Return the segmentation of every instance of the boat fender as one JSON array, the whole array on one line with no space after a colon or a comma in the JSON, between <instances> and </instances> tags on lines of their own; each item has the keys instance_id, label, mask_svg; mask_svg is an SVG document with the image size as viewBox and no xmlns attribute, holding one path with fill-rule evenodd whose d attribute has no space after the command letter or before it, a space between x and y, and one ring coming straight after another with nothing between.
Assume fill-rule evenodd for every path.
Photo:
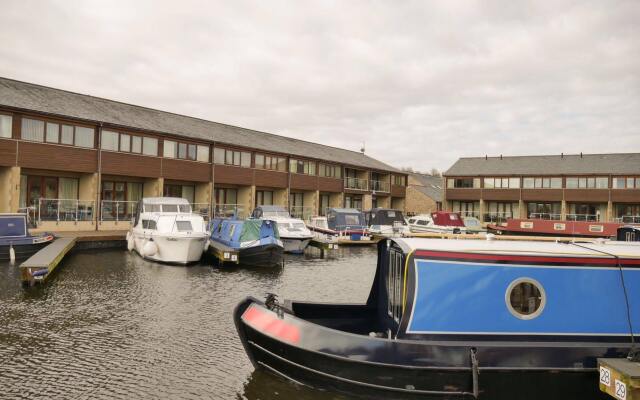
<instances>
[{"instance_id":1,"label":"boat fender","mask_svg":"<svg viewBox=\"0 0 640 400\"><path fill-rule=\"evenodd\" d=\"M205 239L204 249L205 253L208 249L210 244L210 241L207 239Z\"/></svg>"},{"instance_id":2,"label":"boat fender","mask_svg":"<svg viewBox=\"0 0 640 400\"><path fill-rule=\"evenodd\" d=\"M146 256L153 256L157 253L158 249L157 245L156 244L153 240L154 239L151 239L145 243L143 247L143 255Z\"/></svg>"},{"instance_id":3,"label":"boat fender","mask_svg":"<svg viewBox=\"0 0 640 400\"><path fill-rule=\"evenodd\" d=\"M489 241L495 240L495 235L490 233L488 234L486 234L486 240Z\"/></svg>"},{"instance_id":4,"label":"boat fender","mask_svg":"<svg viewBox=\"0 0 640 400\"><path fill-rule=\"evenodd\" d=\"M127 240L127 249L130 251L132 251L134 247L134 242L133 235L130 233L132 232L127 232L126 238Z\"/></svg>"},{"instance_id":5,"label":"boat fender","mask_svg":"<svg viewBox=\"0 0 640 400\"><path fill-rule=\"evenodd\" d=\"M9 251L9 256L11 264L15 263L16 256L14 247L11 244Z\"/></svg>"},{"instance_id":6,"label":"boat fender","mask_svg":"<svg viewBox=\"0 0 640 400\"><path fill-rule=\"evenodd\" d=\"M32 272L31 276L32 275L34 277L43 276L49 273L48 269L39 269L39 270Z\"/></svg>"}]
</instances>

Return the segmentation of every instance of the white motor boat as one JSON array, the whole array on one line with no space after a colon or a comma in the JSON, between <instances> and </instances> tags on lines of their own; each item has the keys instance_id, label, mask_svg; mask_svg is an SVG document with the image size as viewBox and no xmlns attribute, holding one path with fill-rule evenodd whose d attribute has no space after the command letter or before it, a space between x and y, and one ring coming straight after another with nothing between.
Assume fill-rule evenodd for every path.
<instances>
[{"instance_id":1,"label":"white motor boat","mask_svg":"<svg viewBox=\"0 0 640 400\"><path fill-rule=\"evenodd\" d=\"M271 220L276 222L280 238L283 243L285 252L290 253L302 253L309 244L311 240L314 236L301 219L293 218L285 208L281 206L265 205L260 205L253 210L250 218L259 218Z\"/></svg>"},{"instance_id":2,"label":"white motor boat","mask_svg":"<svg viewBox=\"0 0 640 400\"><path fill-rule=\"evenodd\" d=\"M146 259L167 263L184 264L198 261L208 246L209 233L206 228L206 223L201 215L192 213L192 208L188 201L182 198L160 197L156 198L144 198L138 204L136 215L131 228L127 235L127 244L129 251L134 250Z\"/></svg>"},{"instance_id":3,"label":"white motor boat","mask_svg":"<svg viewBox=\"0 0 640 400\"><path fill-rule=\"evenodd\" d=\"M395 237L402 236L405 234L410 232L408 225L401 211L392 209L380 208L375 208L364 212L369 233L374 236Z\"/></svg>"},{"instance_id":4,"label":"white motor boat","mask_svg":"<svg viewBox=\"0 0 640 400\"><path fill-rule=\"evenodd\" d=\"M458 213L442 211L436 211L427 216L427 214L410 217L408 221L409 228L412 233L451 233L455 234L466 233L467 230L462 219Z\"/></svg>"}]
</instances>

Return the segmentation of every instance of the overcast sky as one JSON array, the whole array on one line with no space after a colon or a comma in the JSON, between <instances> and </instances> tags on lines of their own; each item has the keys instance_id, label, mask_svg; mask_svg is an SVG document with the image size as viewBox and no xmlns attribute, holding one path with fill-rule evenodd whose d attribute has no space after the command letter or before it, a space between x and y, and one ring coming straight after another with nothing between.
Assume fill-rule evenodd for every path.
<instances>
[{"instance_id":1,"label":"overcast sky","mask_svg":"<svg viewBox=\"0 0 640 400\"><path fill-rule=\"evenodd\" d=\"M7 77L355 150L365 142L367 154L397 167L410 166L417 170L446 169L461 156L511 155L640 151L640 1L389 1L385 2L263 1L51 1L3 0L0 15L0 75Z\"/></svg>"}]
</instances>

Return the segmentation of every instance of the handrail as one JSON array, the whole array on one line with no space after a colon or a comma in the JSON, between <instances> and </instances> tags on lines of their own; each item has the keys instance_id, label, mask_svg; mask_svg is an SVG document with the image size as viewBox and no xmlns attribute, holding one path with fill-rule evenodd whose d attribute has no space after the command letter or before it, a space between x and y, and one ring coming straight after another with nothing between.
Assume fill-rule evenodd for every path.
<instances>
[{"instance_id":1,"label":"handrail","mask_svg":"<svg viewBox=\"0 0 640 400\"><path fill-rule=\"evenodd\" d=\"M385 192L389 192L389 183L384 181L372 180L368 182L370 182L370 189L373 191Z\"/></svg>"},{"instance_id":2,"label":"handrail","mask_svg":"<svg viewBox=\"0 0 640 400\"><path fill-rule=\"evenodd\" d=\"M100 215L100 222L109 221L113 221L117 222L122 221L130 221L136 211L138 202L134 201L116 200L101 200Z\"/></svg>"},{"instance_id":3,"label":"handrail","mask_svg":"<svg viewBox=\"0 0 640 400\"><path fill-rule=\"evenodd\" d=\"M95 200L64 199L39 198L37 201L37 219L38 223L45 221L72 221L76 222L81 221L94 221L94 214Z\"/></svg>"},{"instance_id":4,"label":"handrail","mask_svg":"<svg viewBox=\"0 0 640 400\"><path fill-rule=\"evenodd\" d=\"M529 215L529 219L553 220L560 220L561 218L561 214L557 213L530 213Z\"/></svg>"},{"instance_id":5,"label":"handrail","mask_svg":"<svg viewBox=\"0 0 640 400\"><path fill-rule=\"evenodd\" d=\"M225 204L214 204L212 210L212 218L228 218L232 217L241 218L245 218L248 216L242 204L233 203Z\"/></svg>"},{"instance_id":6,"label":"handrail","mask_svg":"<svg viewBox=\"0 0 640 400\"><path fill-rule=\"evenodd\" d=\"M619 223L623 223L640 224L640 215L626 215L624 216L618 217L614 220Z\"/></svg>"},{"instance_id":7,"label":"handrail","mask_svg":"<svg viewBox=\"0 0 640 400\"><path fill-rule=\"evenodd\" d=\"M368 190L368 182L366 179L362 179L350 177L345 177L344 183L345 187L346 188L360 190Z\"/></svg>"},{"instance_id":8,"label":"handrail","mask_svg":"<svg viewBox=\"0 0 640 400\"><path fill-rule=\"evenodd\" d=\"M566 214L565 219L569 221L591 221L596 222L600 221L600 215L598 214Z\"/></svg>"}]
</instances>

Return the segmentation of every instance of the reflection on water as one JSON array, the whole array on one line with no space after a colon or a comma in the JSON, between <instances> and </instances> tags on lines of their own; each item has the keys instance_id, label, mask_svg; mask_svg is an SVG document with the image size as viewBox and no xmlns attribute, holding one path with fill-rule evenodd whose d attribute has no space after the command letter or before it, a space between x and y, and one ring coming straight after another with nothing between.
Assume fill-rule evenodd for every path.
<instances>
[{"instance_id":1,"label":"reflection on water","mask_svg":"<svg viewBox=\"0 0 640 400\"><path fill-rule=\"evenodd\" d=\"M166 266L142 260L137 255L118 250L105 250L76 253L67 257L56 276L45 286L25 290L20 287L18 266L0 262L0 398L128 398L149 397L193 399L199 398L242 399L344 399L339 395L296 386L264 372L254 371L235 332L232 315L234 305L247 295L263 298L266 292L278 293L280 297L333 302L365 302L375 271L375 250L371 248L344 248L334 257L323 260L307 256L289 256L284 267L270 269L216 268L204 264L187 267Z\"/></svg>"}]
</instances>

